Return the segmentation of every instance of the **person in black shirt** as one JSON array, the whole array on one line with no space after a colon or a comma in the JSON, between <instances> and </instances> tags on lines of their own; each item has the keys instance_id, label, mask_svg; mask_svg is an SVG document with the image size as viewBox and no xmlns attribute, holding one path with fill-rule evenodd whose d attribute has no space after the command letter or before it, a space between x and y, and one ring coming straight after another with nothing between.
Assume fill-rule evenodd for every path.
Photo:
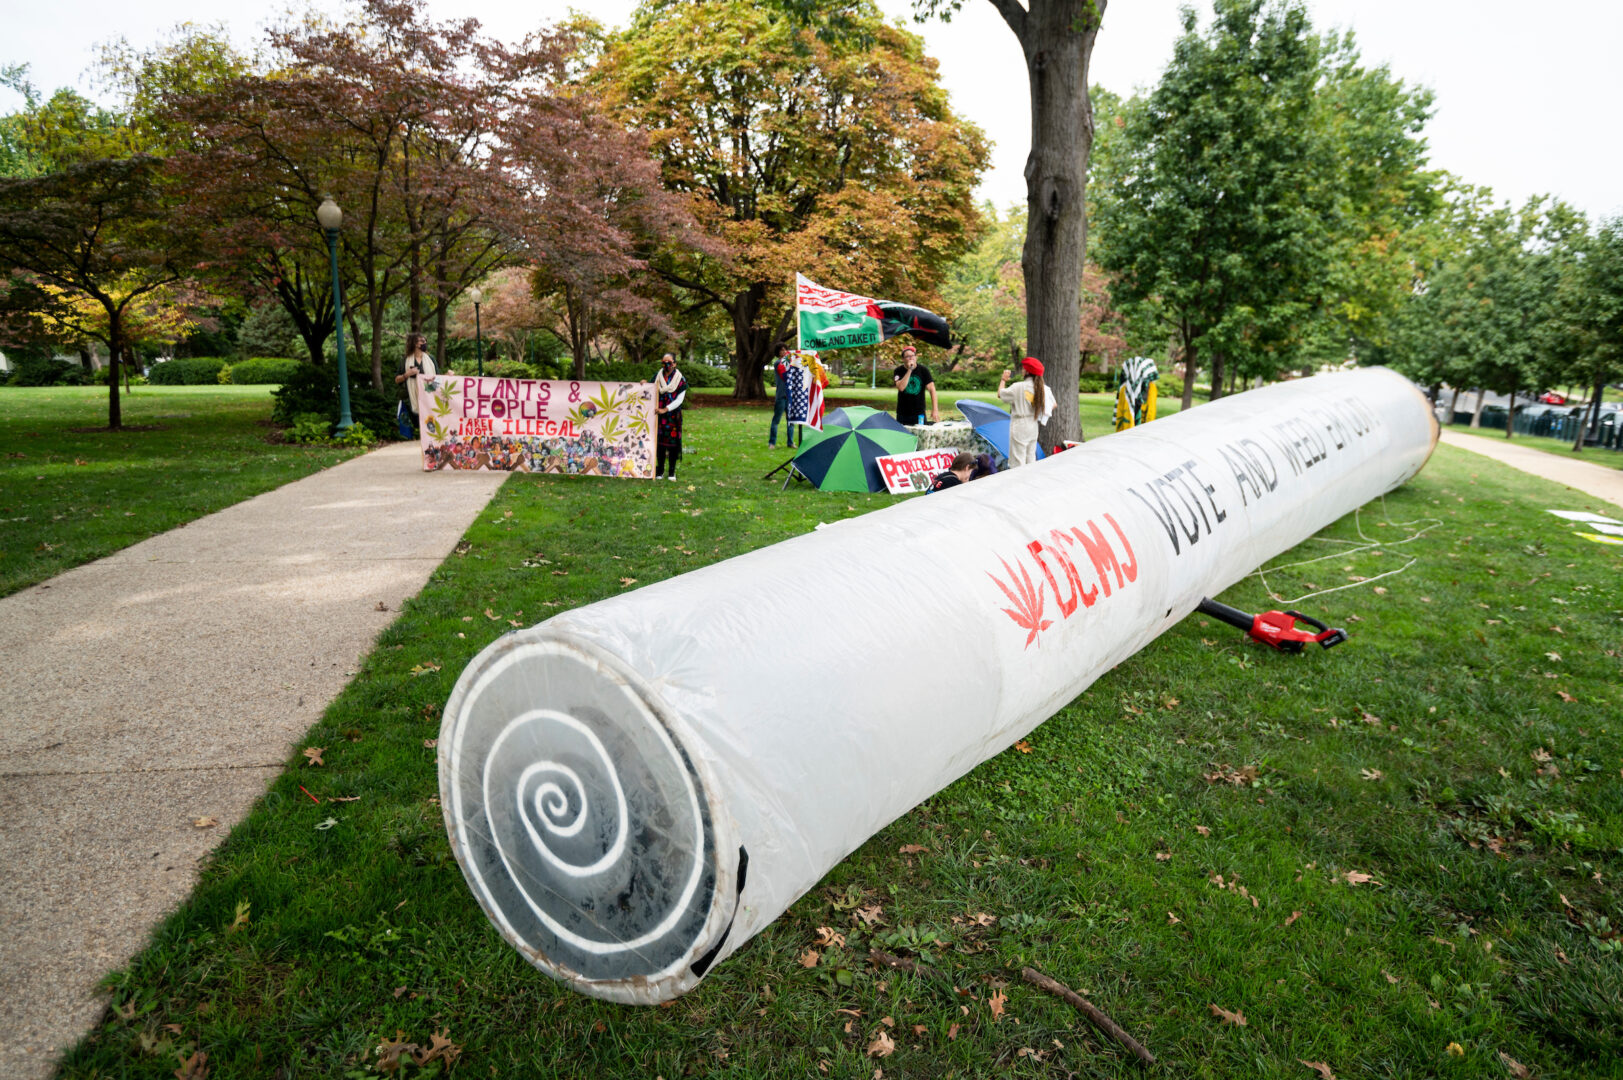
<instances>
[{"instance_id":1,"label":"person in black shirt","mask_svg":"<svg viewBox=\"0 0 1623 1080\"><path fill-rule=\"evenodd\" d=\"M896 418L901 424L910 425L919 423L924 415L925 396L927 391L931 405L930 416L935 423L941 420L933 376L927 367L916 362L917 350L910 344L902 350L903 363L894 369L893 380L897 393Z\"/></svg>"},{"instance_id":2,"label":"person in black shirt","mask_svg":"<svg viewBox=\"0 0 1623 1080\"><path fill-rule=\"evenodd\" d=\"M929 490L932 493L960 485L969 481L975 462L974 457L967 452L960 451L955 457L948 469L936 476Z\"/></svg>"}]
</instances>

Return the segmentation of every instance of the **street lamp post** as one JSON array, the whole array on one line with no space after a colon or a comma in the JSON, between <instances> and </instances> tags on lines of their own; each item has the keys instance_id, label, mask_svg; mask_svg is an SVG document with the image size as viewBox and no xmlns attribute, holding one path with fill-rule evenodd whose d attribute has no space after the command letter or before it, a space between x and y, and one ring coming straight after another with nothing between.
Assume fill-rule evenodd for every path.
<instances>
[{"instance_id":1,"label":"street lamp post","mask_svg":"<svg viewBox=\"0 0 1623 1080\"><path fill-rule=\"evenodd\" d=\"M316 217L328 240L330 258L335 325L340 415L337 427L338 432L347 431L353 424L351 413L343 330L343 308L337 256L337 244L338 232L342 219L342 211L328 195L316 210Z\"/></svg>"},{"instance_id":2,"label":"street lamp post","mask_svg":"<svg viewBox=\"0 0 1623 1080\"><path fill-rule=\"evenodd\" d=\"M476 355L478 366L478 375L482 377L483 373L482 364L482 338L480 324L480 307L483 297L482 290L476 286L469 289L468 294L475 308L476 324Z\"/></svg>"}]
</instances>

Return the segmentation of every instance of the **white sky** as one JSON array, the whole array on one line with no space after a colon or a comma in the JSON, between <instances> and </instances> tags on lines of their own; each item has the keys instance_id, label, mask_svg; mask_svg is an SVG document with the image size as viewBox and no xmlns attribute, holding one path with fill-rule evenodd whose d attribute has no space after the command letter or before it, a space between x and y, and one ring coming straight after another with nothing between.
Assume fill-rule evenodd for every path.
<instances>
[{"instance_id":1,"label":"white sky","mask_svg":"<svg viewBox=\"0 0 1623 1080\"><path fill-rule=\"evenodd\" d=\"M1518 204L1533 194L1554 193L1596 217L1623 213L1623 139L1618 136L1617 108L1623 101L1623 65L1614 56L1623 37L1623 3L1618 0L1549 0L1535 8L1509 0L1306 0L1318 28L1350 27L1357 33L1366 63L1386 62L1401 79L1434 89L1436 114L1428 128L1433 163ZM34 83L47 92L64 84L98 97L84 76L101 43L123 36L143 48L179 22L226 23L239 44L248 45L286 0L239 0L226 7L200 0L72 0L26 4L9 4L0 64L29 63ZM1001 207L1026 198L1022 171L1030 134L1025 72L1016 41L986 0L968 0L951 24L929 23L921 29L958 111L984 128L997 145L981 193ZM1179 30L1178 0L1111 0L1094 54L1093 81L1124 95L1157 82ZM609 25L623 24L635 4L627 0L513 0L430 0L430 8L439 19L475 15L492 35L511 40L577 6ZM909 0L878 0L894 17L910 14ZM0 110L17 108L17 96L0 90ZM337 7L336 0L318 0L319 7Z\"/></svg>"}]
</instances>

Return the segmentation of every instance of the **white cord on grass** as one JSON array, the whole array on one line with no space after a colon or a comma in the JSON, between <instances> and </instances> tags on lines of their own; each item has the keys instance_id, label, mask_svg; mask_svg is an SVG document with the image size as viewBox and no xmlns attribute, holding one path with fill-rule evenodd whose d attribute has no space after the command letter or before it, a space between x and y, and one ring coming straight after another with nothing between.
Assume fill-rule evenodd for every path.
<instances>
[{"instance_id":1,"label":"white cord on grass","mask_svg":"<svg viewBox=\"0 0 1623 1080\"><path fill-rule=\"evenodd\" d=\"M1361 524L1361 508L1355 511L1355 529L1363 543L1324 537L1314 537L1309 539L1350 546L1350 550L1343 550L1312 559L1259 569L1255 572L1273 602L1289 606L1311 598L1362 586L1402 573L1418 561L1418 556L1411 556L1403 566L1359 581L1307 593L1289 601L1274 591L1267 581L1266 570L1276 571L1308 565L1333 558L1345 558L1367 550L1399 546L1412 542L1443 523L1439 518L1419 518L1403 522L1393 522L1386 510L1385 496L1381 495L1382 508L1387 518L1387 524L1399 528L1410 527L1426 522L1430 522L1399 541L1391 542L1378 541L1364 534Z\"/></svg>"}]
</instances>

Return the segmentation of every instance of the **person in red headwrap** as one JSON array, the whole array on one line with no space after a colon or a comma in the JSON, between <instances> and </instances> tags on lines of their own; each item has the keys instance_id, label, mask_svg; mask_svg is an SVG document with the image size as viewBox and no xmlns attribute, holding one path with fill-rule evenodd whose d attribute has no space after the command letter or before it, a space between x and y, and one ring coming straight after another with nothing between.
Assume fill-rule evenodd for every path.
<instances>
[{"instance_id":1,"label":"person in red headwrap","mask_svg":"<svg viewBox=\"0 0 1623 1080\"><path fill-rule=\"evenodd\" d=\"M1004 369L997 392L999 399L1009 404L1011 417L1010 433L1009 466L1014 467L1035 462L1039 424L1046 421L1053 411L1053 401L1042 379L1043 365L1037 358L1026 357L1021 364L1027 379L1011 386L1007 384L1012 372Z\"/></svg>"}]
</instances>

